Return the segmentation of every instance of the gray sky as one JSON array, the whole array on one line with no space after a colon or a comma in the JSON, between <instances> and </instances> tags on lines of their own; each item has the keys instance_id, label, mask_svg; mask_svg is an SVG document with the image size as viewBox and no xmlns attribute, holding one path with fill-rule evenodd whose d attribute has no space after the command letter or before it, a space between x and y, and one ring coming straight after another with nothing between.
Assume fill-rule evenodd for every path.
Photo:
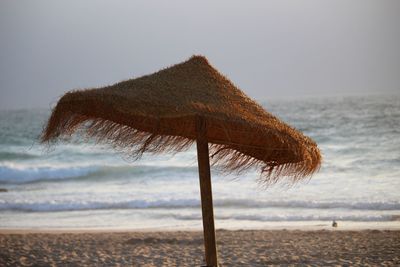
<instances>
[{"instance_id":1,"label":"gray sky","mask_svg":"<svg viewBox=\"0 0 400 267\"><path fill-rule=\"evenodd\" d=\"M107 85L124 79L141 76L187 59L193 54L204 54L211 63L250 96L258 99L283 98L335 95L389 93L400 92L400 1L364 0L323 1L319 0L307 1L214 1L98 1L30 1L0 0L0 109L39 107L50 107L67 90Z\"/></svg>"}]
</instances>

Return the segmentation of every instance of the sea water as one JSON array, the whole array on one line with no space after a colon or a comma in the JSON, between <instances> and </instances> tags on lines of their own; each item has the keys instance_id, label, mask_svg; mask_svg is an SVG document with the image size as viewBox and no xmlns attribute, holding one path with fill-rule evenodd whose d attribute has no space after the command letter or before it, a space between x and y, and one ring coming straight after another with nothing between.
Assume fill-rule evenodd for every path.
<instances>
[{"instance_id":1,"label":"sea water","mask_svg":"<svg viewBox=\"0 0 400 267\"><path fill-rule=\"evenodd\" d=\"M200 197L195 145L185 152L175 154L147 155L136 161L101 144L85 143L80 138L71 143L62 143L49 149L39 144L38 137L49 115L49 109L0 111L0 188L8 190L0 193L0 228L68 228L191 229L201 229L202 223L201 218ZM303 226L314 226L329 227L334 219L339 222L339 228L344 225L367 225L400 227L400 96L368 96L370 97L322 98L284 101L280 100L261 102L267 110L312 138L318 143L324 158L320 171L311 178L290 186L282 184L266 187L259 182L260 175L257 170L251 170L240 175L225 174L216 169L212 168L212 180L216 228L257 228Z\"/></svg>"}]
</instances>

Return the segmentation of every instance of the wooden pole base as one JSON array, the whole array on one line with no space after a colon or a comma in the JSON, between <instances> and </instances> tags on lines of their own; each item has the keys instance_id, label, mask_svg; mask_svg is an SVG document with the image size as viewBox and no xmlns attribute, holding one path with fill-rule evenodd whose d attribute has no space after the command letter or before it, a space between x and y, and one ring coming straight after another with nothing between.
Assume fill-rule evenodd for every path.
<instances>
[{"instance_id":1,"label":"wooden pole base","mask_svg":"<svg viewBox=\"0 0 400 267\"><path fill-rule=\"evenodd\" d=\"M200 184L201 198L203 222L203 227L205 251L205 257L207 266L211 267L217 267L218 265L216 245L215 231L213 209L212 192L210 168L208 143L206 135L206 124L204 119L199 117L196 121L197 139L197 150L198 164Z\"/></svg>"}]
</instances>

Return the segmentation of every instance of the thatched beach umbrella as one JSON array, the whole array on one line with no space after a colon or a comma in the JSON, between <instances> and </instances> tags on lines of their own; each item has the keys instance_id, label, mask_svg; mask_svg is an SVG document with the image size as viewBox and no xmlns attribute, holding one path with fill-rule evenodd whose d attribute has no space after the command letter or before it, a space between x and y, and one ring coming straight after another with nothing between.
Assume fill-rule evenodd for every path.
<instances>
[{"instance_id":1,"label":"thatched beach umbrella","mask_svg":"<svg viewBox=\"0 0 400 267\"><path fill-rule=\"evenodd\" d=\"M146 76L121 82L103 88L72 91L65 94L58 102L52 113L42 136L42 142L50 142L62 137L68 137L79 128L98 141L109 143L115 147L124 150L134 157L139 157L143 152L181 151L187 148L196 140L200 182L206 262L208 266L217 266L217 258L210 174L209 151L210 147L212 163L217 163L229 171L241 171L254 166L261 168L261 179L266 183L274 183L281 177L288 177L289 181L296 181L313 173L319 168L321 159L319 149L314 141L267 112L259 105L248 97L231 82L210 65L205 57L193 56L187 61Z\"/></svg>"}]
</instances>

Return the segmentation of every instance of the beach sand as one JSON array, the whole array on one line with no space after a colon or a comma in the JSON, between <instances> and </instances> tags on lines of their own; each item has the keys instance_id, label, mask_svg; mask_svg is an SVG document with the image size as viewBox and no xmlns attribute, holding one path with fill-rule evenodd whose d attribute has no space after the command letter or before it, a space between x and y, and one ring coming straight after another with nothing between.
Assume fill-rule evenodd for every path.
<instances>
[{"instance_id":1,"label":"beach sand","mask_svg":"<svg viewBox=\"0 0 400 267\"><path fill-rule=\"evenodd\" d=\"M79 231L75 232L48 232L14 231L0 230L0 266L152 266L200 266L203 262L203 244L202 233L193 231L157 232L90 232ZM217 230L219 262L223 266L265 266L269 265L292 266L378 266L400 266L400 231L378 230L348 231L325 230L315 231L285 230L239 230L235 231Z\"/></svg>"}]
</instances>

